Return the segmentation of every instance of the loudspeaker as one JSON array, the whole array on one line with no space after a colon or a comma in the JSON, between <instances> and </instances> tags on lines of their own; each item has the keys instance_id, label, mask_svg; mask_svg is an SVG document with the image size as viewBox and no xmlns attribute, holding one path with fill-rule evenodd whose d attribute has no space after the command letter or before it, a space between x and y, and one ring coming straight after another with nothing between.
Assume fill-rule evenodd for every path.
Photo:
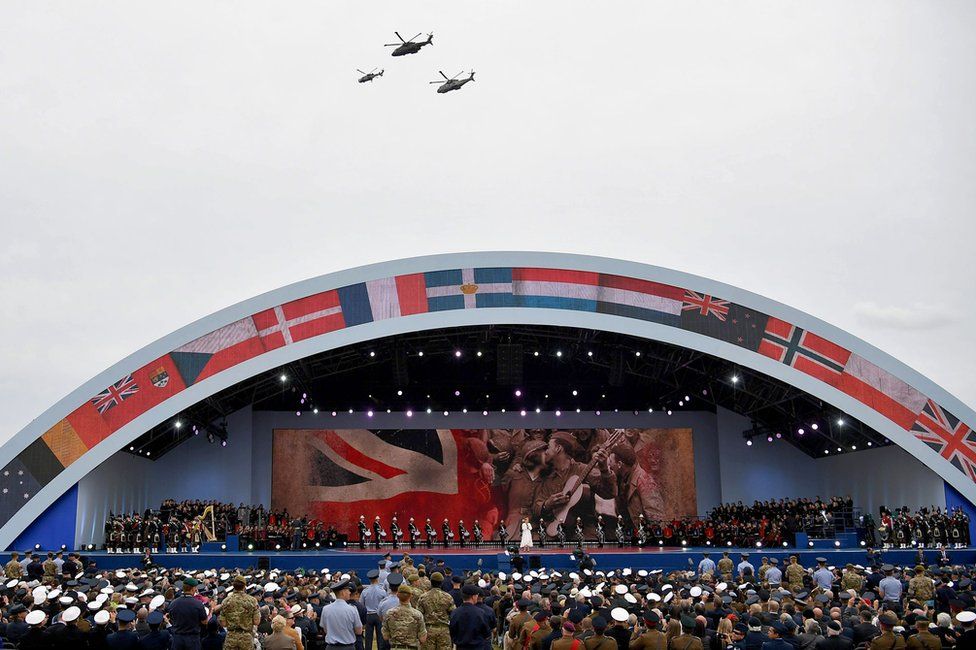
<instances>
[{"instance_id":1,"label":"loudspeaker","mask_svg":"<svg viewBox=\"0 0 976 650\"><path fill-rule=\"evenodd\" d=\"M537 570L542 568L541 560L541 556L537 555L530 555L529 558L529 566L530 570Z\"/></svg>"},{"instance_id":2,"label":"loudspeaker","mask_svg":"<svg viewBox=\"0 0 976 650\"><path fill-rule=\"evenodd\" d=\"M497 383L500 385L517 385L522 383L523 377L523 352L522 345L518 344L498 344L496 351L497 375Z\"/></svg>"},{"instance_id":3,"label":"loudspeaker","mask_svg":"<svg viewBox=\"0 0 976 650\"><path fill-rule=\"evenodd\" d=\"M270 570L270 558L267 556L259 556L257 564L258 570L263 570L267 571Z\"/></svg>"},{"instance_id":4,"label":"loudspeaker","mask_svg":"<svg viewBox=\"0 0 976 650\"><path fill-rule=\"evenodd\" d=\"M625 363L623 350L616 350L611 359L611 364L608 379L608 383L612 386L618 387L624 384Z\"/></svg>"}]
</instances>

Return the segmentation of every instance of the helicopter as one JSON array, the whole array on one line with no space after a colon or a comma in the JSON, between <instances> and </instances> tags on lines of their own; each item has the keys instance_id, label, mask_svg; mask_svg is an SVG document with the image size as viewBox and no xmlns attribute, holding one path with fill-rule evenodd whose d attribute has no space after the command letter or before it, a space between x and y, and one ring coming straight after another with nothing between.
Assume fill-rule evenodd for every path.
<instances>
[{"instance_id":1,"label":"helicopter","mask_svg":"<svg viewBox=\"0 0 976 650\"><path fill-rule=\"evenodd\" d=\"M458 79L458 78L464 71L460 72L453 77L449 78L441 71L439 71L440 75L443 77L444 81L439 80L428 82L431 84L441 84L437 91L439 93L446 93L455 90L459 90L467 83L474 80L474 76L475 72L473 70L469 73L469 77Z\"/></svg>"},{"instance_id":2,"label":"helicopter","mask_svg":"<svg viewBox=\"0 0 976 650\"><path fill-rule=\"evenodd\" d=\"M397 47L391 54L395 57L419 52L423 46L432 44L432 38L433 34L429 32L427 41L416 42L413 40L422 34L419 33L410 39L406 41L400 36L398 32L394 32L401 42L399 43L385 44L384 47Z\"/></svg>"},{"instance_id":3,"label":"helicopter","mask_svg":"<svg viewBox=\"0 0 976 650\"><path fill-rule=\"evenodd\" d=\"M370 82L375 78L383 76L384 70L381 69L378 73L375 73L376 68L374 68L369 72L367 73L361 70L357 69L357 72L361 73L363 76L357 80L360 83Z\"/></svg>"}]
</instances>

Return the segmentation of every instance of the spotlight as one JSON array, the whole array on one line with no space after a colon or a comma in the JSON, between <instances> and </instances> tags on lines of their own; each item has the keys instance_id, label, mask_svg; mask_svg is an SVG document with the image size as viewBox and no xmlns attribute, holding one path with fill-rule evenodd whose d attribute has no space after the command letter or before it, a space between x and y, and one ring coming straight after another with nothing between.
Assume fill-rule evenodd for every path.
<instances>
[{"instance_id":1,"label":"spotlight","mask_svg":"<svg viewBox=\"0 0 976 650\"><path fill-rule=\"evenodd\" d=\"M483 415L486 416L488 415L488 411L487 410L483 410Z\"/></svg>"},{"instance_id":2,"label":"spotlight","mask_svg":"<svg viewBox=\"0 0 976 650\"><path fill-rule=\"evenodd\" d=\"M863 547L867 546L866 545L866 541L862 540L860 542L860 546Z\"/></svg>"},{"instance_id":3,"label":"spotlight","mask_svg":"<svg viewBox=\"0 0 976 650\"><path fill-rule=\"evenodd\" d=\"M406 415L408 417L412 417L413 413L413 411L411 410L407 410Z\"/></svg>"},{"instance_id":4,"label":"spotlight","mask_svg":"<svg viewBox=\"0 0 976 650\"><path fill-rule=\"evenodd\" d=\"M296 411L296 416L301 416L301 411Z\"/></svg>"},{"instance_id":5,"label":"spotlight","mask_svg":"<svg viewBox=\"0 0 976 650\"><path fill-rule=\"evenodd\" d=\"M129 449L129 451L134 451L134 446L130 446Z\"/></svg>"},{"instance_id":6,"label":"spotlight","mask_svg":"<svg viewBox=\"0 0 976 650\"><path fill-rule=\"evenodd\" d=\"M812 541L808 541L808 547L812 548L814 546L814 542Z\"/></svg>"},{"instance_id":7,"label":"spotlight","mask_svg":"<svg viewBox=\"0 0 976 650\"><path fill-rule=\"evenodd\" d=\"M449 412L448 411L444 411L443 414L444 416L448 416L449 414Z\"/></svg>"},{"instance_id":8,"label":"spotlight","mask_svg":"<svg viewBox=\"0 0 976 650\"><path fill-rule=\"evenodd\" d=\"M588 351L587 354L588 357L592 357L593 356L593 352L592 351Z\"/></svg>"},{"instance_id":9,"label":"spotlight","mask_svg":"<svg viewBox=\"0 0 976 650\"><path fill-rule=\"evenodd\" d=\"M247 550L252 551L254 550L254 546L253 543L249 543L247 547Z\"/></svg>"},{"instance_id":10,"label":"spotlight","mask_svg":"<svg viewBox=\"0 0 976 650\"><path fill-rule=\"evenodd\" d=\"M351 414L353 414L354 411L351 407L349 410L348 408L348 413Z\"/></svg>"},{"instance_id":11,"label":"spotlight","mask_svg":"<svg viewBox=\"0 0 976 650\"><path fill-rule=\"evenodd\" d=\"M672 412L669 408L667 411L667 415L669 416L672 415Z\"/></svg>"},{"instance_id":12,"label":"spotlight","mask_svg":"<svg viewBox=\"0 0 976 650\"><path fill-rule=\"evenodd\" d=\"M320 542L315 542L315 547L318 548L320 547Z\"/></svg>"},{"instance_id":13,"label":"spotlight","mask_svg":"<svg viewBox=\"0 0 976 650\"><path fill-rule=\"evenodd\" d=\"M432 410L429 406L426 410L427 415L432 413Z\"/></svg>"},{"instance_id":14,"label":"spotlight","mask_svg":"<svg viewBox=\"0 0 976 650\"><path fill-rule=\"evenodd\" d=\"M148 451L146 453L147 456L150 456L150 453L152 452Z\"/></svg>"},{"instance_id":15,"label":"spotlight","mask_svg":"<svg viewBox=\"0 0 976 650\"><path fill-rule=\"evenodd\" d=\"M466 414L468 410L467 409L466 407L462 409L462 413L465 413Z\"/></svg>"},{"instance_id":16,"label":"spotlight","mask_svg":"<svg viewBox=\"0 0 976 650\"><path fill-rule=\"evenodd\" d=\"M60 550L66 550L66 545L62 544L60 548L62 549Z\"/></svg>"},{"instance_id":17,"label":"spotlight","mask_svg":"<svg viewBox=\"0 0 976 650\"><path fill-rule=\"evenodd\" d=\"M868 447L871 447L873 443L870 441L868 441L867 444Z\"/></svg>"},{"instance_id":18,"label":"spotlight","mask_svg":"<svg viewBox=\"0 0 976 650\"><path fill-rule=\"evenodd\" d=\"M561 412L560 410L556 410L555 413L556 417L561 416Z\"/></svg>"},{"instance_id":19,"label":"spotlight","mask_svg":"<svg viewBox=\"0 0 976 650\"><path fill-rule=\"evenodd\" d=\"M684 406L684 402L680 400L679 399L678 405L680 406Z\"/></svg>"},{"instance_id":20,"label":"spotlight","mask_svg":"<svg viewBox=\"0 0 976 650\"><path fill-rule=\"evenodd\" d=\"M397 392L397 396L401 396L403 395L403 391L400 389L398 389Z\"/></svg>"},{"instance_id":21,"label":"spotlight","mask_svg":"<svg viewBox=\"0 0 976 650\"><path fill-rule=\"evenodd\" d=\"M174 424L175 426L175 428L179 429L182 427L182 423L180 420L176 420Z\"/></svg>"},{"instance_id":22,"label":"spotlight","mask_svg":"<svg viewBox=\"0 0 976 650\"><path fill-rule=\"evenodd\" d=\"M684 398L685 402L690 401L690 396L686 395Z\"/></svg>"},{"instance_id":23,"label":"spotlight","mask_svg":"<svg viewBox=\"0 0 976 650\"><path fill-rule=\"evenodd\" d=\"M687 542L686 540L682 540L681 543L682 546L687 546Z\"/></svg>"},{"instance_id":24,"label":"spotlight","mask_svg":"<svg viewBox=\"0 0 976 650\"><path fill-rule=\"evenodd\" d=\"M336 417L337 416L337 412L336 411L332 411L331 414L332 417Z\"/></svg>"},{"instance_id":25,"label":"spotlight","mask_svg":"<svg viewBox=\"0 0 976 650\"><path fill-rule=\"evenodd\" d=\"M773 441L773 437L770 435L771 436L767 436L767 442L771 442L770 443Z\"/></svg>"},{"instance_id":26,"label":"spotlight","mask_svg":"<svg viewBox=\"0 0 976 650\"><path fill-rule=\"evenodd\" d=\"M312 413L317 415L319 411L317 408L314 408Z\"/></svg>"},{"instance_id":27,"label":"spotlight","mask_svg":"<svg viewBox=\"0 0 976 650\"><path fill-rule=\"evenodd\" d=\"M367 413L367 417L373 417L374 413L372 410L368 410Z\"/></svg>"},{"instance_id":28,"label":"spotlight","mask_svg":"<svg viewBox=\"0 0 976 650\"><path fill-rule=\"evenodd\" d=\"M226 447L228 443L226 439L225 439L221 441L221 447ZM148 451L147 454L148 456Z\"/></svg>"},{"instance_id":29,"label":"spotlight","mask_svg":"<svg viewBox=\"0 0 976 650\"><path fill-rule=\"evenodd\" d=\"M659 540L658 542L659 546L663 546L663 540Z\"/></svg>"},{"instance_id":30,"label":"spotlight","mask_svg":"<svg viewBox=\"0 0 976 650\"><path fill-rule=\"evenodd\" d=\"M514 393L516 397L520 397L522 396L522 392L520 389L516 389Z\"/></svg>"},{"instance_id":31,"label":"spotlight","mask_svg":"<svg viewBox=\"0 0 976 650\"><path fill-rule=\"evenodd\" d=\"M803 435L805 434L805 430L802 428L798 428L797 430L797 434L802 436Z\"/></svg>"},{"instance_id":32,"label":"spotlight","mask_svg":"<svg viewBox=\"0 0 976 650\"><path fill-rule=\"evenodd\" d=\"M424 352L422 350L417 352L419 357L423 357L424 356Z\"/></svg>"},{"instance_id":33,"label":"spotlight","mask_svg":"<svg viewBox=\"0 0 976 650\"><path fill-rule=\"evenodd\" d=\"M595 411L595 415L599 416L601 415L601 411L600 410L596 410L598 411Z\"/></svg>"},{"instance_id":34,"label":"spotlight","mask_svg":"<svg viewBox=\"0 0 976 650\"><path fill-rule=\"evenodd\" d=\"M639 351L635 351L635 355L636 357L640 357L641 356L641 352Z\"/></svg>"},{"instance_id":35,"label":"spotlight","mask_svg":"<svg viewBox=\"0 0 976 650\"><path fill-rule=\"evenodd\" d=\"M538 351L534 351L533 356L537 357L539 356L539 352Z\"/></svg>"},{"instance_id":36,"label":"spotlight","mask_svg":"<svg viewBox=\"0 0 976 650\"><path fill-rule=\"evenodd\" d=\"M762 547L762 543L761 541L757 541L755 545L756 545L757 548L761 548Z\"/></svg>"},{"instance_id":37,"label":"spotlight","mask_svg":"<svg viewBox=\"0 0 976 650\"><path fill-rule=\"evenodd\" d=\"M303 548L307 548L307 543L303 542L302 547Z\"/></svg>"},{"instance_id":38,"label":"spotlight","mask_svg":"<svg viewBox=\"0 0 976 650\"><path fill-rule=\"evenodd\" d=\"M782 438L782 434L779 432L778 431L775 435L775 436L777 439L781 439Z\"/></svg>"},{"instance_id":39,"label":"spotlight","mask_svg":"<svg viewBox=\"0 0 976 650\"><path fill-rule=\"evenodd\" d=\"M825 449L824 452L825 455L829 454L829 450Z\"/></svg>"},{"instance_id":40,"label":"spotlight","mask_svg":"<svg viewBox=\"0 0 976 650\"><path fill-rule=\"evenodd\" d=\"M580 413L581 411L580 407L579 409L578 407L576 410L576 413Z\"/></svg>"},{"instance_id":41,"label":"spotlight","mask_svg":"<svg viewBox=\"0 0 976 650\"><path fill-rule=\"evenodd\" d=\"M561 350L557 350L556 352L556 356L558 357L562 357L562 352Z\"/></svg>"},{"instance_id":42,"label":"spotlight","mask_svg":"<svg viewBox=\"0 0 976 650\"><path fill-rule=\"evenodd\" d=\"M578 390L574 389L572 392L573 397L578 395Z\"/></svg>"},{"instance_id":43,"label":"spotlight","mask_svg":"<svg viewBox=\"0 0 976 650\"><path fill-rule=\"evenodd\" d=\"M461 393L460 392L459 390L455 390L454 395L456 396L454 397L459 397Z\"/></svg>"},{"instance_id":44,"label":"spotlight","mask_svg":"<svg viewBox=\"0 0 976 650\"><path fill-rule=\"evenodd\" d=\"M280 550L281 548L280 544L276 544L275 546L275 550Z\"/></svg>"},{"instance_id":45,"label":"spotlight","mask_svg":"<svg viewBox=\"0 0 976 650\"><path fill-rule=\"evenodd\" d=\"M226 551L226 544L221 544L221 547L220 547L222 551Z\"/></svg>"},{"instance_id":46,"label":"spotlight","mask_svg":"<svg viewBox=\"0 0 976 650\"><path fill-rule=\"evenodd\" d=\"M287 375L283 374L281 375L280 376L280 381L283 383L287 381Z\"/></svg>"},{"instance_id":47,"label":"spotlight","mask_svg":"<svg viewBox=\"0 0 976 650\"><path fill-rule=\"evenodd\" d=\"M812 423L809 427L813 430L818 430L819 427L817 423Z\"/></svg>"},{"instance_id":48,"label":"spotlight","mask_svg":"<svg viewBox=\"0 0 976 650\"><path fill-rule=\"evenodd\" d=\"M536 407L535 411L536 413L540 413L541 412L541 408L537 407Z\"/></svg>"},{"instance_id":49,"label":"spotlight","mask_svg":"<svg viewBox=\"0 0 976 650\"><path fill-rule=\"evenodd\" d=\"M728 547L731 547L733 545L732 542L733 541L728 541L727 544Z\"/></svg>"},{"instance_id":50,"label":"spotlight","mask_svg":"<svg viewBox=\"0 0 976 650\"><path fill-rule=\"evenodd\" d=\"M706 546L710 546L711 544L710 540L706 540Z\"/></svg>"},{"instance_id":51,"label":"spotlight","mask_svg":"<svg viewBox=\"0 0 976 650\"><path fill-rule=\"evenodd\" d=\"M748 439L746 442L747 446L752 446L753 442L751 439Z\"/></svg>"},{"instance_id":52,"label":"spotlight","mask_svg":"<svg viewBox=\"0 0 976 650\"><path fill-rule=\"evenodd\" d=\"M375 351L371 351L370 350L369 355L371 358L375 357Z\"/></svg>"},{"instance_id":53,"label":"spotlight","mask_svg":"<svg viewBox=\"0 0 976 650\"><path fill-rule=\"evenodd\" d=\"M842 418L838 418L836 422L838 426L842 426L844 425L844 421Z\"/></svg>"},{"instance_id":54,"label":"spotlight","mask_svg":"<svg viewBox=\"0 0 976 650\"><path fill-rule=\"evenodd\" d=\"M857 446L856 445L852 445L851 449L856 451L857 450Z\"/></svg>"},{"instance_id":55,"label":"spotlight","mask_svg":"<svg viewBox=\"0 0 976 650\"><path fill-rule=\"evenodd\" d=\"M739 378L736 374L731 377L731 381L733 384L737 384L739 380Z\"/></svg>"},{"instance_id":56,"label":"spotlight","mask_svg":"<svg viewBox=\"0 0 976 650\"><path fill-rule=\"evenodd\" d=\"M480 350L476 352L476 356L479 357L483 356L482 355L482 353Z\"/></svg>"},{"instance_id":57,"label":"spotlight","mask_svg":"<svg viewBox=\"0 0 976 650\"><path fill-rule=\"evenodd\" d=\"M840 447L838 447L837 450L838 452L842 452L842 448Z\"/></svg>"},{"instance_id":58,"label":"spotlight","mask_svg":"<svg viewBox=\"0 0 976 650\"><path fill-rule=\"evenodd\" d=\"M88 546L88 550L92 551L95 550L95 545L93 544L89 544Z\"/></svg>"},{"instance_id":59,"label":"spotlight","mask_svg":"<svg viewBox=\"0 0 976 650\"><path fill-rule=\"evenodd\" d=\"M456 350L454 354L454 355L456 358L460 358L462 356L462 352L460 350Z\"/></svg>"},{"instance_id":60,"label":"spotlight","mask_svg":"<svg viewBox=\"0 0 976 650\"><path fill-rule=\"evenodd\" d=\"M784 541L783 543L782 541L782 545L784 548L788 547L788 543Z\"/></svg>"},{"instance_id":61,"label":"spotlight","mask_svg":"<svg viewBox=\"0 0 976 650\"><path fill-rule=\"evenodd\" d=\"M520 415L524 417L526 415L526 411L524 409L520 411Z\"/></svg>"},{"instance_id":62,"label":"spotlight","mask_svg":"<svg viewBox=\"0 0 976 650\"><path fill-rule=\"evenodd\" d=\"M654 409L652 408L648 408L648 413L653 413Z\"/></svg>"},{"instance_id":63,"label":"spotlight","mask_svg":"<svg viewBox=\"0 0 976 650\"><path fill-rule=\"evenodd\" d=\"M840 547L841 544L839 540L835 540L834 542L834 546L836 547Z\"/></svg>"}]
</instances>

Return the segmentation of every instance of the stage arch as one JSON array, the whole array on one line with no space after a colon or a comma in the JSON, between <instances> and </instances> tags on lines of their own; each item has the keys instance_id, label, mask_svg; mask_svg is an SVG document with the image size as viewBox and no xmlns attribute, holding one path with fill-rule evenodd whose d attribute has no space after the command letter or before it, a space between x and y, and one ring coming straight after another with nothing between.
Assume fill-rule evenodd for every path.
<instances>
[{"instance_id":1,"label":"stage arch","mask_svg":"<svg viewBox=\"0 0 976 650\"><path fill-rule=\"evenodd\" d=\"M231 385L298 359L351 344L404 333L468 325L521 324L580 327L621 333L691 348L780 379L843 410L905 449L970 500L976 503L976 446L970 441L975 412L927 378L856 337L807 314L745 290L670 269L614 259L540 252L481 252L411 258L356 268L292 284L221 310L156 341L104 371L55 404L0 447L5 489L0 496L0 548L5 548L47 508L91 470L152 427Z\"/></svg>"}]
</instances>

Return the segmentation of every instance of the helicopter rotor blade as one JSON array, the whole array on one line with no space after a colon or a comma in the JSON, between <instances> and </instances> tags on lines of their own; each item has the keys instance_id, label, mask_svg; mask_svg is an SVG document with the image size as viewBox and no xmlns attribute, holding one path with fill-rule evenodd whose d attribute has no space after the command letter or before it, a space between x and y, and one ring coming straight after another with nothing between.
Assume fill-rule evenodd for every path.
<instances>
[{"instance_id":1,"label":"helicopter rotor blade","mask_svg":"<svg viewBox=\"0 0 976 650\"><path fill-rule=\"evenodd\" d=\"M384 44L384 47L398 47L402 44L400 43L393 43L389 44Z\"/></svg>"},{"instance_id":2,"label":"helicopter rotor blade","mask_svg":"<svg viewBox=\"0 0 976 650\"><path fill-rule=\"evenodd\" d=\"M439 73L444 79L445 80L451 80L441 71L439 71Z\"/></svg>"},{"instance_id":3,"label":"helicopter rotor blade","mask_svg":"<svg viewBox=\"0 0 976 650\"><path fill-rule=\"evenodd\" d=\"M422 34L422 32L417 34L406 42L414 42L414 40Z\"/></svg>"},{"instance_id":4,"label":"helicopter rotor blade","mask_svg":"<svg viewBox=\"0 0 976 650\"><path fill-rule=\"evenodd\" d=\"M445 82L441 80L437 80L433 81L430 81L429 84L444 84Z\"/></svg>"},{"instance_id":5,"label":"helicopter rotor blade","mask_svg":"<svg viewBox=\"0 0 976 650\"><path fill-rule=\"evenodd\" d=\"M395 34L401 42L405 42L399 34L399 33L395 31Z\"/></svg>"},{"instance_id":6,"label":"helicopter rotor blade","mask_svg":"<svg viewBox=\"0 0 976 650\"><path fill-rule=\"evenodd\" d=\"M359 69L355 69L361 74L365 74L363 75L367 74L367 73Z\"/></svg>"},{"instance_id":7,"label":"helicopter rotor blade","mask_svg":"<svg viewBox=\"0 0 976 650\"><path fill-rule=\"evenodd\" d=\"M452 79L456 79L458 77L463 74L463 68L462 71L461 71L452 77Z\"/></svg>"}]
</instances>

